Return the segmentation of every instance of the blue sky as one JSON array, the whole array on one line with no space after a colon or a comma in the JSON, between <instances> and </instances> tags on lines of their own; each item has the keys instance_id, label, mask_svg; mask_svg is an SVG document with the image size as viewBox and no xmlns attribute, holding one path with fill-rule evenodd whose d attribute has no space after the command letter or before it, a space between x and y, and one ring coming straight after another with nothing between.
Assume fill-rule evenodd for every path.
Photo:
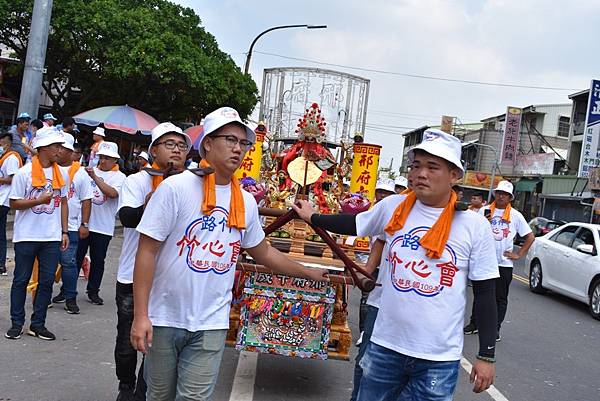
<instances>
[{"instance_id":1,"label":"blue sky","mask_svg":"<svg viewBox=\"0 0 600 401\"><path fill-rule=\"evenodd\" d=\"M413 78L342 68L322 66L368 78L371 82L366 134L366 142L385 144L381 164L388 165L393 157L395 168L400 164L403 128L390 128L388 132L381 131L381 126L408 127L439 124L442 114L457 116L464 123L503 113L508 105L520 106L549 103L569 103L568 94L587 87L592 78L600 78L600 58L595 41L600 23L600 0L577 0L554 2L543 0L434 0L359 1L353 0L287 1L175 0L180 4L193 8L202 20L202 25L215 36L221 49L229 54L242 69L246 53L253 38L263 30L275 25L296 24L327 24L327 30L280 30L265 35L255 46L250 72L260 88L263 68L287 66L319 67L319 64L291 60L257 53L263 52L355 67L464 80L565 88L570 90L546 90L489 86Z\"/></svg>"}]
</instances>

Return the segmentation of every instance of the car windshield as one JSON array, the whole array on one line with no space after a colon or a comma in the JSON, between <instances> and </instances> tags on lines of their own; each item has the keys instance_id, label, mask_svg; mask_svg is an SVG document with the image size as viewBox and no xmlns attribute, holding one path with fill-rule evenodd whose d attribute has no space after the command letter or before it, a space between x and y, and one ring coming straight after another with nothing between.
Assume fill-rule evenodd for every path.
<instances>
[{"instance_id":1,"label":"car windshield","mask_svg":"<svg viewBox=\"0 0 600 401\"><path fill-rule=\"evenodd\" d=\"M551 230L552 230L562 225L558 222L548 222L547 224L547 228Z\"/></svg>"}]
</instances>

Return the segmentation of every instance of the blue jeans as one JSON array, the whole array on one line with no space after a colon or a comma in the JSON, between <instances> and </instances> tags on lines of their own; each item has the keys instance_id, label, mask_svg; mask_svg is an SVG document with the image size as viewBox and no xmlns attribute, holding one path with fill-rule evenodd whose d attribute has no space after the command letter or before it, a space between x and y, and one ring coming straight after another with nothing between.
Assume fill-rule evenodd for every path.
<instances>
[{"instance_id":1,"label":"blue jeans","mask_svg":"<svg viewBox=\"0 0 600 401\"><path fill-rule=\"evenodd\" d=\"M152 347L148 351L145 359L144 370L144 377L147 383L146 400L151 401L176 401L191 400L202 401L209 400L215 386L218 375L227 333L227 329L191 332L184 329L154 326Z\"/></svg>"},{"instance_id":2,"label":"blue jeans","mask_svg":"<svg viewBox=\"0 0 600 401\"><path fill-rule=\"evenodd\" d=\"M76 265L76 254L78 246L79 234L77 231L69 231L69 245L67 249L61 252L60 262L62 269L61 278L63 284L61 288L61 292L64 293L66 299L69 300L76 299L77 295L77 283L79 272L79 270Z\"/></svg>"},{"instance_id":3,"label":"blue jeans","mask_svg":"<svg viewBox=\"0 0 600 401\"><path fill-rule=\"evenodd\" d=\"M31 277L35 258L37 257L39 265L38 285L35 298L33 304L33 313L31 317L31 326L36 327L44 326L46 318L47 308L50 303L52 292L52 287L60 255L60 242L56 241L50 242L39 242L26 241L14 243L15 255L15 265L14 276L11 288L11 298L10 313L13 324L23 326L25 322L25 312L26 290L28 284Z\"/></svg>"},{"instance_id":4,"label":"blue jeans","mask_svg":"<svg viewBox=\"0 0 600 401\"><path fill-rule=\"evenodd\" d=\"M99 292L105 266L105 260L109 244L112 238L111 236L94 232L90 232L88 238L79 240L76 256L76 263L78 272L89 247L90 253L90 271L88 279L87 290L88 293L97 293Z\"/></svg>"},{"instance_id":5,"label":"blue jeans","mask_svg":"<svg viewBox=\"0 0 600 401\"><path fill-rule=\"evenodd\" d=\"M0 206L0 267L6 267L7 240L6 231L7 220L7 216L10 208L5 206Z\"/></svg>"},{"instance_id":6,"label":"blue jeans","mask_svg":"<svg viewBox=\"0 0 600 401\"><path fill-rule=\"evenodd\" d=\"M365 304L364 309L365 315L363 325L363 335L358 354L356 358L354 370L354 385L350 401L356 401L360 385L362 379L363 371L360 366L360 362L365 352L370 341L371 336L378 313L379 309L371 305ZM361 311L363 311L363 307L361 304Z\"/></svg>"},{"instance_id":7,"label":"blue jeans","mask_svg":"<svg viewBox=\"0 0 600 401\"><path fill-rule=\"evenodd\" d=\"M458 377L459 361L431 361L410 357L380 346L371 342L368 346L367 350L360 363L363 373L358 396L358 401L452 401Z\"/></svg>"}]
</instances>

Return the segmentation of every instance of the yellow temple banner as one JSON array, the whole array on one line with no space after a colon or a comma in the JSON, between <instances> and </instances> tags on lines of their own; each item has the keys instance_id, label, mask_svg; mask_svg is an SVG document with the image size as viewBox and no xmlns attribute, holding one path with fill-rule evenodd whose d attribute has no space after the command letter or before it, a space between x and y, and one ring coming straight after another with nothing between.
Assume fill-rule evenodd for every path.
<instances>
[{"instance_id":1,"label":"yellow temple banner","mask_svg":"<svg viewBox=\"0 0 600 401\"><path fill-rule=\"evenodd\" d=\"M264 134L256 133L256 143L252 147L245 155L240 167L236 170L235 175L236 178L241 179L247 177L251 177L258 181L260 177L261 164L262 158L262 145L264 141Z\"/></svg>"},{"instance_id":2,"label":"yellow temple banner","mask_svg":"<svg viewBox=\"0 0 600 401\"><path fill-rule=\"evenodd\" d=\"M373 144L360 143L354 144L353 148L354 156L353 160L351 181L350 188L350 192L355 193L360 192L365 194L371 202L374 200L381 146Z\"/></svg>"}]
</instances>

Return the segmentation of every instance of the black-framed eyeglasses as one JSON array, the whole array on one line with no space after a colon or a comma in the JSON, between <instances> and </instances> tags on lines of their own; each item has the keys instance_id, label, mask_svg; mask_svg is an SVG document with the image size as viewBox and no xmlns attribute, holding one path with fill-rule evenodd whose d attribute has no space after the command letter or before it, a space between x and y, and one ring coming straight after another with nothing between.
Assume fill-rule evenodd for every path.
<instances>
[{"instance_id":1,"label":"black-framed eyeglasses","mask_svg":"<svg viewBox=\"0 0 600 401\"><path fill-rule=\"evenodd\" d=\"M189 147L187 143L183 142L177 142L170 140L166 140L168 141L159 142L154 144L154 146L160 145L162 144L169 150L174 150L176 146L180 151L185 151L189 150Z\"/></svg>"},{"instance_id":2,"label":"black-framed eyeglasses","mask_svg":"<svg viewBox=\"0 0 600 401\"><path fill-rule=\"evenodd\" d=\"M236 136L232 135L215 135L211 137L214 138L225 138L226 143L228 147L232 149L238 144L243 151L247 151L253 146L252 142L245 139L238 139Z\"/></svg>"}]
</instances>

